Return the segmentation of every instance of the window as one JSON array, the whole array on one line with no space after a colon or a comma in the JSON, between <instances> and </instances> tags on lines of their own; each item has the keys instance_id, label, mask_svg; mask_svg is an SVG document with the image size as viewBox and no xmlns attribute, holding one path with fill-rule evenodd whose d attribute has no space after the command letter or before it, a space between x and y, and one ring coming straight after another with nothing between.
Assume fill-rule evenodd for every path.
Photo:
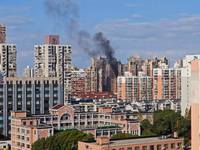
<instances>
[{"instance_id":1,"label":"window","mask_svg":"<svg viewBox=\"0 0 200 150\"><path fill-rule=\"evenodd\" d=\"M45 87L45 91L48 91L49 89L49 87Z\"/></svg>"},{"instance_id":2,"label":"window","mask_svg":"<svg viewBox=\"0 0 200 150\"><path fill-rule=\"evenodd\" d=\"M23 125L26 125L26 122L23 122Z\"/></svg>"},{"instance_id":3,"label":"window","mask_svg":"<svg viewBox=\"0 0 200 150\"><path fill-rule=\"evenodd\" d=\"M12 88L10 87L9 86L8 91L12 91Z\"/></svg>"},{"instance_id":4,"label":"window","mask_svg":"<svg viewBox=\"0 0 200 150\"><path fill-rule=\"evenodd\" d=\"M22 87L18 87L17 90L18 91L22 91Z\"/></svg>"},{"instance_id":5,"label":"window","mask_svg":"<svg viewBox=\"0 0 200 150\"><path fill-rule=\"evenodd\" d=\"M135 150L140 150L140 148L139 147L135 147Z\"/></svg>"},{"instance_id":6,"label":"window","mask_svg":"<svg viewBox=\"0 0 200 150\"><path fill-rule=\"evenodd\" d=\"M175 143L172 143L171 146L171 148L175 148Z\"/></svg>"},{"instance_id":7,"label":"window","mask_svg":"<svg viewBox=\"0 0 200 150\"><path fill-rule=\"evenodd\" d=\"M18 135L18 139L20 139L20 135Z\"/></svg>"},{"instance_id":8,"label":"window","mask_svg":"<svg viewBox=\"0 0 200 150\"><path fill-rule=\"evenodd\" d=\"M3 104L3 102L0 102L0 106L4 105Z\"/></svg>"},{"instance_id":9,"label":"window","mask_svg":"<svg viewBox=\"0 0 200 150\"><path fill-rule=\"evenodd\" d=\"M168 144L164 144L165 149L168 149Z\"/></svg>"},{"instance_id":10,"label":"window","mask_svg":"<svg viewBox=\"0 0 200 150\"><path fill-rule=\"evenodd\" d=\"M3 127L3 123L0 123L0 127Z\"/></svg>"},{"instance_id":11,"label":"window","mask_svg":"<svg viewBox=\"0 0 200 150\"><path fill-rule=\"evenodd\" d=\"M31 91L31 87L27 87L27 91Z\"/></svg>"},{"instance_id":12,"label":"window","mask_svg":"<svg viewBox=\"0 0 200 150\"><path fill-rule=\"evenodd\" d=\"M18 132L20 132L20 128L18 128Z\"/></svg>"},{"instance_id":13,"label":"window","mask_svg":"<svg viewBox=\"0 0 200 150\"><path fill-rule=\"evenodd\" d=\"M40 104L40 101L36 101L36 104Z\"/></svg>"},{"instance_id":14,"label":"window","mask_svg":"<svg viewBox=\"0 0 200 150\"><path fill-rule=\"evenodd\" d=\"M3 120L3 116L0 116L0 120Z\"/></svg>"},{"instance_id":15,"label":"window","mask_svg":"<svg viewBox=\"0 0 200 150\"><path fill-rule=\"evenodd\" d=\"M30 105L31 103L31 101L27 101L27 105Z\"/></svg>"},{"instance_id":16,"label":"window","mask_svg":"<svg viewBox=\"0 0 200 150\"><path fill-rule=\"evenodd\" d=\"M147 150L147 146L143 146L142 149L143 150Z\"/></svg>"},{"instance_id":17,"label":"window","mask_svg":"<svg viewBox=\"0 0 200 150\"><path fill-rule=\"evenodd\" d=\"M57 93L55 93L54 92L53 97L57 97Z\"/></svg>"},{"instance_id":18,"label":"window","mask_svg":"<svg viewBox=\"0 0 200 150\"><path fill-rule=\"evenodd\" d=\"M58 90L58 88L57 87L53 87L53 90Z\"/></svg>"},{"instance_id":19,"label":"window","mask_svg":"<svg viewBox=\"0 0 200 150\"><path fill-rule=\"evenodd\" d=\"M30 146L31 145L27 144L27 148L30 148Z\"/></svg>"},{"instance_id":20,"label":"window","mask_svg":"<svg viewBox=\"0 0 200 150\"><path fill-rule=\"evenodd\" d=\"M154 150L154 145L151 145L150 148L150 150Z\"/></svg>"},{"instance_id":21,"label":"window","mask_svg":"<svg viewBox=\"0 0 200 150\"><path fill-rule=\"evenodd\" d=\"M18 101L18 105L21 105L21 101Z\"/></svg>"},{"instance_id":22,"label":"window","mask_svg":"<svg viewBox=\"0 0 200 150\"><path fill-rule=\"evenodd\" d=\"M22 140L24 140L24 136L22 136Z\"/></svg>"},{"instance_id":23,"label":"window","mask_svg":"<svg viewBox=\"0 0 200 150\"><path fill-rule=\"evenodd\" d=\"M45 93L45 97L49 97L49 94L47 93Z\"/></svg>"},{"instance_id":24,"label":"window","mask_svg":"<svg viewBox=\"0 0 200 150\"><path fill-rule=\"evenodd\" d=\"M157 150L161 150L161 145L157 145Z\"/></svg>"},{"instance_id":25,"label":"window","mask_svg":"<svg viewBox=\"0 0 200 150\"><path fill-rule=\"evenodd\" d=\"M36 94L36 97L39 98L40 96L40 94Z\"/></svg>"},{"instance_id":26,"label":"window","mask_svg":"<svg viewBox=\"0 0 200 150\"><path fill-rule=\"evenodd\" d=\"M29 141L29 137L28 136L26 140Z\"/></svg>"},{"instance_id":27,"label":"window","mask_svg":"<svg viewBox=\"0 0 200 150\"><path fill-rule=\"evenodd\" d=\"M30 98L31 96L31 94L27 94L27 98Z\"/></svg>"},{"instance_id":28,"label":"window","mask_svg":"<svg viewBox=\"0 0 200 150\"><path fill-rule=\"evenodd\" d=\"M178 143L178 146L181 148L182 147L182 143Z\"/></svg>"},{"instance_id":29,"label":"window","mask_svg":"<svg viewBox=\"0 0 200 150\"><path fill-rule=\"evenodd\" d=\"M0 91L3 91L3 88L1 86Z\"/></svg>"},{"instance_id":30,"label":"window","mask_svg":"<svg viewBox=\"0 0 200 150\"><path fill-rule=\"evenodd\" d=\"M18 94L17 98L18 96L18 98L22 98L22 94Z\"/></svg>"},{"instance_id":31,"label":"window","mask_svg":"<svg viewBox=\"0 0 200 150\"><path fill-rule=\"evenodd\" d=\"M25 129L21 129L21 133L25 133Z\"/></svg>"},{"instance_id":32,"label":"window","mask_svg":"<svg viewBox=\"0 0 200 150\"><path fill-rule=\"evenodd\" d=\"M8 101L8 104L11 105L12 103L12 101Z\"/></svg>"},{"instance_id":33,"label":"window","mask_svg":"<svg viewBox=\"0 0 200 150\"><path fill-rule=\"evenodd\" d=\"M33 121L30 121L30 125L34 124L33 123Z\"/></svg>"},{"instance_id":34,"label":"window","mask_svg":"<svg viewBox=\"0 0 200 150\"><path fill-rule=\"evenodd\" d=\"M119 150L124 150L124 148L119 148Z\"/></svg>"},{"instance_id":35,"label":"window","mask_svg":"<svg viewBox=\"0 0 200 150\"><path fill-rule=\"evenodd\" d=\"M0 98L3 98L3 94L0 94Z\"/></svg>"},{"instance_id":36,"label":"window","mask_svg":"<svg viewBox=\"0 0 200 150\"><path fill-rule=\"evenodd\" d=\"M128 147L130 148L127 148L127 150L132 150L132 147Z\"/></svg>"},{"instance_id":37,"label":"window","mask_svg":"<svg viewBox=\"0 0 200 150\"><path fill-rule=\"evenodd\" d=\"M27 134L30 134L30 130L27 130Z\"/></svg>"}]
</instances>

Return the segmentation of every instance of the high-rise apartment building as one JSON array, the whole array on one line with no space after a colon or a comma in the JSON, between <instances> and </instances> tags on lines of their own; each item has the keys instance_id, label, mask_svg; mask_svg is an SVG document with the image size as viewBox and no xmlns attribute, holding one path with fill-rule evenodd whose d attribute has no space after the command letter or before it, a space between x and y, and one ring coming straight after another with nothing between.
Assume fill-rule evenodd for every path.
<instances>
[{"instance_id":1,"label":"high-rise apartment building","mask_svg":"<svg viewBox=\"0 0 200 150\"><path fill-rule=\"evenodd\" d=\"M134 76L138 76L138 73L142 71L146 73L147 76L153 76L153 69L155 68L159 68L163 62L165 64L169 67L170 63L169 59L166 59L166 57L164 57L160 59L156 58L158 57L154 57L151 59L142 59L142 57L140 56L135 57L131 55L130 58L128 58L127 64L123 65L124 66L123 70L125 71L123 72L129 71Z\"/></svg>"},{"instance_id":2,"label":"high-rise apartment building","mask_svg":"<svg viewBox=\"0 0 200 150\"><path fill-rule=\"evenodd\" d=\"M45 37L45 44L43 45L35 45L34 48L34 75L36 77L58 77L59 79L59 83L62 83L64 88L63 93L64 100L65 104L70 103L71 97L71 45L59 45L59 36L49 35Z\"/></svg>"},{"instance_id":3,"label":"high-rise apartment building","mask_svg":"<svg viewBox=\"0 0 200 150\"><path fill-rule=\"evenodd\" d=\"M63 104L62 94L61 90L62 92L63 85L59 83L59 78L55 77L42 78L42 77L38 78L22 77L9 77L3 79L3 83L0 84L0 133L4 135L6 137L11 137L11 126L10 128L11 122L11 110L15 111L19 111L21 110L26 111L27 109L27 115L34 114L48 114L50 109L54 106L58 104Z\"/></svg>"},{"instance_id":4,"label":"high-rise apartment building","mask_svg":"<svg viewBox=\"0 0 200 150\"><path fill-rule=\"evenodd\" d=\"M71 80L72 92L81 91L85 91L85 71L82 69L78 69L80 70L72 71L71 74Z\"/></svg>"},{"instance_id":5,"label":"high-rise apartment building","mask_svg":"<svg viewBox=\"0 0 200 150\"><path fill-rule=\"evenodd\" d=\"M143 72L139 72L139 76L131 76L133 75L129 72L125 72L125 75L123 76L118 76L118 90L117 97L118 99L127 100L127 102L130 102L142 100L152 100L153 98L153 77L149 76L145 76L147 75Z\"/></svg>"},{"instance_id":6,"label":"high-rise apartment building","mask_svg":"<svg viewBox=\"0 0 200 150\"><path fill-rule=\"evenodd\" d=\"M0 62L0 72L3 72L5 77L16 77L17 75L17 48L16 44L0 44L0 57L1 55Z\"/></svg>"},{"instance_id":7,"label":"high-rise apartment building","mask_svg":"<svg viewBox=\"0 0 200 150\"><path fill-rule=\"evenodd\" d=\"M161 63L161 68L157 68L153 70L153 99L159 99L157 100L166 99L181 99L181 69L172 68L168 68L168 65L166 65L163 63L162 65Z\"/></svg>"},{"instance_id":8,"label":"high-rise apartment building","mask_svg":"<svg viewBox=\"0 0 200 150\"><path fill-rule=\"evenodd\" d=\"M200 150L200 115L200 111L199 107L200 101L200 60L192 60L191 59L190 64L191 86L190 93L191 98L190 96L191 108L191 150ZM191 57L191 54L189 57L187 54L186 58ZM197 57L195 57L195 59L199 58Z\"/></svg>"},{"instance_id":9,"label":"high-rise apartment building","mask_svg":"<svg viewBox=\"0 0 200 150\"><path fill-rule=\"evenodd\" d=\"M89 70L87 71L92 70L94 71L96 75L97 81L96 86L98 87L95 87L99 92L108 91L115 93L117 92L117 76L120 75L121 75L122 69L121 61L114 60L109 60L108 58L104 58L100 56L99 57L91 59L91 66L87 69ZM109 63L112 61L112 65ZM94 79L93 81L95 81Z\"/></svg>"},{"instance_id":10,"label":"high-rise apartment building","mask_svg":"<svg viewBox=\"0 0 200 150\"><path fill-rule=\"evenodd\" d=\"M32 68L29 67L31 66L27 66L27 68L23 69L23 77L34 77L34 69Z\"/></svg>"},{"instance_id":11,"label":"high-rise apartment building","mask_svg":"<svg viewBox=\"0 0 200 150\"><path fill-rule=\"evenodd\" d=\"M6 43L6 25L2 24L0 24L0 44L5 43Z\"/></svg>"},{"instance_id":12,"label":"high-rise apartment building","mask_svg":"<svg viewBox=\"0 0 200 150\"><path fill-rule=\"evenodd\" d=\"M181 113L184 117L186 110L189 111L191 104L191 99L190 99L192 95L191 94L191 90L190 90L192 86L191 83L191 61L194 60L198 60L200 59L200 55L186 55L184 59L183 60L183 68L181 68L181 81L182 79L181 86Z\"/></svg>"}]
</instances>

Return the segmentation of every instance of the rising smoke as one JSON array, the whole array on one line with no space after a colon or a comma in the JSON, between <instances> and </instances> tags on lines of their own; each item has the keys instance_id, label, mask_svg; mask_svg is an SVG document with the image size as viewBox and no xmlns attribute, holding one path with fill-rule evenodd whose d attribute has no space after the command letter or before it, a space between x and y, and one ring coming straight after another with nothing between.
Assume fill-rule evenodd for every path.
<instances>
[{"instance_id":1,"label":"rising smoke","mask_svg":"<svg viewBox=\"0 0 200 150\"><path fill-rule=\"evenodd\" d=\"M79 30L78 24L79 14L79 10L77 5L74 1L70 0L44 0L45 7L47 15L48 15L57 21L60 20L62 24L66 27L69 37L75 41L79 46L82 49L91 57L94 57L100 54L103 54L108 58L110 66L111 66L113 71L114 71L116 76L117 76L117 65L116 60L114 56L115 51L113 47L111 45L109 40L104 36L102 32L99 32L92 36L86 31L84 30Z\"/></svg>"}]
</instances>

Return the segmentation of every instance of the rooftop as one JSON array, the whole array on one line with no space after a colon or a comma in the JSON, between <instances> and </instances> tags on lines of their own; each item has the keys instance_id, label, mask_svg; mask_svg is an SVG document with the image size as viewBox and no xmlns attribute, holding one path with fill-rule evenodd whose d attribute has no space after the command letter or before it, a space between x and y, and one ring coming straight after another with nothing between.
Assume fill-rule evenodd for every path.
<instances>
[{"instance_id":1,"label":"rooftop","mask_svg":"<svg viewBox=\"0 0 200 150\"><path fill-rule=\"evenodd\" d=\"M110 147L115 146L129 145L136 144L150 143L163 142L174 141L183 140L183 138L172 138L160 139L157 137L135 137L137 138L124 139L114 140L110 140L110 144L109 144ZM97 145L96 142L87 142L92 144L94 145ZM102 147L107 147L108 145L102 145ZM87 143L86 141L85 143Z\"/></svg>"}]
</instances>

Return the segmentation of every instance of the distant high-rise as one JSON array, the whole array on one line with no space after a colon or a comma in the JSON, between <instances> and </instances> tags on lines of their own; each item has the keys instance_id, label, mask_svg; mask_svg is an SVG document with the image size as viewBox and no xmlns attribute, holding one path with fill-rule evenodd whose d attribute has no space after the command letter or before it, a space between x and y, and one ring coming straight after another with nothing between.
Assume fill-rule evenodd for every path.
<instances>
[{"instance_id":1,"label":"distant high-rise","mask_svg":"<svg viewBox=\"0 0 200 150\"><path fill-rule=\"evenodd\" d=\"M64 88L63 93L64 98L64 102L65 104L70 103L71 95L71 45L59 45L59 36L49 35L45 37L45 44L43 45L35 45L34 48L34 76L37 77L59 77L59 83L62 83Z\"/></svg>"},{"instance_id":2,"label":"distant high-rise","mask_svg":"<svg viewBox=\"0 0 200 150\"><path fill-rule=\"evenodd\" d=\"M0 56L1 54L0 63L0 72L3 72L5 77L16 77L17 75L17 48L16 44L0 44Z\"/></svg>"},{"instance_id":3,"label":"distant high-rise","mask_svg":"<svg viewBox=\"0 0 200 150\"><path fill-rule=\"evenodd\" d=\"M6 43L6 25L0 24L0 45L2 43Z\"/></svg>"},{"instance_id":4,"label":"distant high-rise","mask_svg":"<svg viewBox=\"0 0 200 150\"><path fill-rule=\"evenodd\" d=\"M181 81L182 79L181 84L181 98L182 96L181 101L181 113L184 117L186 110L189 111L191 104L191 99L190 99L192 95L191 94L191 90L190 90L192 86L191 81L191 61L194 60L198 60L200 59L200 55L186 55L184 59L183 60L183 68L181 68Z\"/></svg>"},{"instance_id":5,"label":"distant high-rise","mask_svg":"<svg viewBox=\"0 0 200 150\"><path fill-rule=\"evenodd\" d=\"M23 77L34 77L34 69L32 68L29 67L31 66L27 66L27 68L23 69Z\"/></svg>"},{"instance_id":6,"label":"distant high-rise","mask_svg":"<svg viewBox=\"0 0 200 150\"><path fill-rule=\"evenodd\" d=\"M166 99L181 99L181 69L175 68L168 68L168 64L167 66L164 62L162 65L161 63L161 68L155 68L153 71L153 91L154 99L159 99L157 100Z\"/></svg>"}]
</instances>

